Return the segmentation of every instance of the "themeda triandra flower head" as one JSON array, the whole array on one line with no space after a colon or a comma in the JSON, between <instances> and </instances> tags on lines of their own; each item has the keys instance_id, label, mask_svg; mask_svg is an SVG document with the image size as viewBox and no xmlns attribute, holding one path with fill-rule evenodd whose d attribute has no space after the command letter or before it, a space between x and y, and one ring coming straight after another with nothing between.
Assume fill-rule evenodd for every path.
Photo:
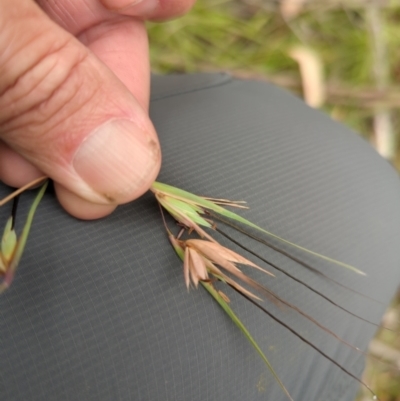
<instances>
[{"instance_id":1,"label":"themeda triandra flower head","mask_svg":"<svg viewBox=\"0 0 400 401\"><path fill-rule=\"evenodd\" d=\"M174 247L184 260L184 271L185 285L189 288L191 282L197 288L199 281L208 281L211 275L231 285L240 291L254 298L260 299L230 277L226 273L236 277L245 283L258 290L262 290L263 287L254 280L245 275L235 264L247 265L262 271L267 274L273 276L273 274L255 264L244 257L218 243L200 239L177 240L174 236L169 236ZM219 268L220 266L224 271Z\"/></svg>"}]
</instances>

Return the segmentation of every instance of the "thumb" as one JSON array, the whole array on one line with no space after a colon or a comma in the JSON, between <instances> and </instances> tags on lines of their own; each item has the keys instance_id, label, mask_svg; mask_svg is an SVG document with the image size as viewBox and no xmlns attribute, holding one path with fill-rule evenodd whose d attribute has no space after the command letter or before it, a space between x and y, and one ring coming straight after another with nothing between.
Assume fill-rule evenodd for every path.
<instances>
[{"instance_id":1,"label":"thumb","mask_svg":"<svg viewBox=\"0 0 400 401\"><path fill-rule=\"evenodd\" d=\"M66 191L95 204L115 205L131 201L145 192L157 176L161 160L158 140L154 129L146 113L133 96L111 71L103 64L83 45L72 36L50 20L36 4L29 0L1 0L0 8L0 138L6 146L19 154L39 170L53 179Z\"/></svg>"}]
</instances>

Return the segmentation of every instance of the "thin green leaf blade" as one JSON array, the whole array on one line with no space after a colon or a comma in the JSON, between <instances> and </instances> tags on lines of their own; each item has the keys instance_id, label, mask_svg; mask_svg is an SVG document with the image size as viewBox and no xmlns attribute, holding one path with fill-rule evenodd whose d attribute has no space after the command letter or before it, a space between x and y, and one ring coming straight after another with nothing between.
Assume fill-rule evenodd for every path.
<instances>
[{"instance_id":1,"label":"thin green leaf blade","mask_svg":"<svg viewBox=\"0 0 400 401\"><path fill-rule=\"evenodd\" d=\"M276 380L281 388L285 393L290 400L293 401L293 400L288 391L273 368L269 361L259 346L250 333L228 304L214 288L211 284L203 281L201 283L204 287L213 297L227 314L236 325L242 332L261 357Z\"/></svg>"},{"instance_id":2,"label":"thin green leaf blade","mask_svg":"<svg viewBox=\"0 0 400 401\"><path fill-rule=\"evenodd\" d=\"M178 256L182 261L183 263L185 253L183 249L179 244L177 239L171 234L168 237L174 249Z\"/></svg>"}]
</instances>

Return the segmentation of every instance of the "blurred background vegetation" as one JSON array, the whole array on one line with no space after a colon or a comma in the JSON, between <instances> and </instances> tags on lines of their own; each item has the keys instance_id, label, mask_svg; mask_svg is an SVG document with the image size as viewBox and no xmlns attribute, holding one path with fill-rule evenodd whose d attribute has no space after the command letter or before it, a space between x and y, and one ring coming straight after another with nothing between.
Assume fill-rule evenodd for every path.
<instances>
[{"instance_id":1,"label":"blurred background vegetation","mask_svg":"<svg viewBox=\"0 0 400 401\"><path fill-rule=\"evenodd\" d=\"M161 24L149 24L152 68L155 73L178 73L225 71L237 76L268 81L284 87L303 97L313 107L321 108L333 118L341 121L358 132L375 146L382 155L400 169L400 56L400 0L198 0L193 10L182 18ZM400 401L400 375L399 370L368 360L364 378L375 390L383 401ZM400 336L382 330L371 343L370 352L400 368ZM384 317L384 324L400 331L400 292ZM369 395L360 390L358 401L370 399Z\"/></svg>"}]
</instances>

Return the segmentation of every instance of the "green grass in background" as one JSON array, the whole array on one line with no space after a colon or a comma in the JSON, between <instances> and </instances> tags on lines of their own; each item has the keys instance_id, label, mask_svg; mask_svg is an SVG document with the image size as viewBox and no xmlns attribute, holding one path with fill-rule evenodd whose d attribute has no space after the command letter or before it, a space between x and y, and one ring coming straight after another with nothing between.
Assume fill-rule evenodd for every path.
<instances>
[{"instance_id":1,"label":"green grass in background","mask_svg":"<svg viewBox=\"0 0 400 401\"><path fill-rule=\"evenodd\" d=\"M300 82L300 77L297 63L287 54L294 45L304 45L316 51L324 65L328 85L333 88L343 88L349 92L350 96L329 96L325 107L327 111L366 137L371 137L373 109L363 96L363 88L374 88L373 70L373 51L364 9L360 7L347 8L343 6L334 7L310 6L295 18L288 22L280 15L278 6L271 6L279 2L266 1L258 3L247 3L239 1L204 0L198 2L189 14L179 19L161 24L149 24L149 32L151 44L151 58L153 71L158 73L212 71L223 70L241 74L245 71L248 76L271 78L286 77L290 80ZM400 78L400 5L393 5L382 10L386 21L384 35L386 39L390 75L393 82ZM394 121L398 129L400 98L393 106Z\"/></svg>"},{"instance_id":2,"label":"green grass in background","mask_svg":"<svg viewBox=\"0 0 400 401\"><path fill-rule=\"evenodd\" d=\"M322 62L326 75L327 100L323 108L334 118L340 120L357 131L366 138L373 140L373 119L378 107L383 105L391 112L396 138L400 131L400 86L395 86L400 79L400 1L388 1L380 13L384 22L382 35L387 47L386 65L389 73L388 87L383 96L374 95L377 84L373 74L375 49L371 37L371 27L366 14L366 8L370 2L360 0L343 2L338 0L308 1L299 14L289 21L281 16L278 1L258 0L239 1L209 0L200 0L189 14L179 19L161 24L149 24L152 70L159 73L184 73L227 70L231 73L278 82L300 94L301 81L298 65L289 55L290 49L299 44L315 50ZM383 401L400 401L400 372L376 363L368 363L365 379L374 386ZM400 338L381 331L377 340L395 350L400 350ZM392 308L399 322L399 298ZM400 168L400 151L393 162ZM365 395L360 393L359 400L369 399Z\"/></svg>"}]
</instances>

